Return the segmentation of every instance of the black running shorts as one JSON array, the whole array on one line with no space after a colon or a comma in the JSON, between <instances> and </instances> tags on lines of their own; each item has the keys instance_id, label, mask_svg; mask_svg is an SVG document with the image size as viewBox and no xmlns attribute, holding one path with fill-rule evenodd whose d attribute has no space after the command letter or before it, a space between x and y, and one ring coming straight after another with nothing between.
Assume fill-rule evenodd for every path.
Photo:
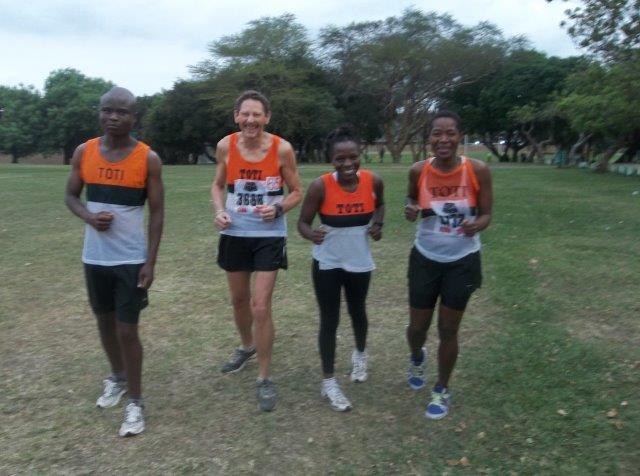
<instances>
[{"instance_id":1,"label":"black running shorts","mask_svg":"<svg viewBox=\"0 0 640 476\"><path fill-rule=\"evenodd\" d=\"M472 253L456 261L443 263L431 260L423 256L414 246L410 252L408 273L409 287L409 302L411 307L415 309L434 309L439 296L442 305L455 310L464 310L472 293L481 286L482 277L480 256L479 252Z\"/></svg>"},{"instance_id":2,"label":"black running shorts","mask_svg":"<svg viewBox=\"0 0 640 476\"><path fill-rule=\"evenodd\" d=\"M137 324L139 319L140 311L148 305L148 295L147 290L138 287L138 275L143 264L132 264L108 266L85 264L84 269L90 305L97 316L115 311L117 320L129 324Z\"/></svg>"},{"instance_id":3,"label":"black running shorts","mask_svg":"<svg viewBox=\"0 0 640 476\"><path fill-rule=\"evenodd\" d=\"M256 271L274 271L280 269L287 269L286 237L240 237L221 234L219 240L217 261L220 267L226 271L247 271L251 272Z\"/></svg>"}]
</instances>

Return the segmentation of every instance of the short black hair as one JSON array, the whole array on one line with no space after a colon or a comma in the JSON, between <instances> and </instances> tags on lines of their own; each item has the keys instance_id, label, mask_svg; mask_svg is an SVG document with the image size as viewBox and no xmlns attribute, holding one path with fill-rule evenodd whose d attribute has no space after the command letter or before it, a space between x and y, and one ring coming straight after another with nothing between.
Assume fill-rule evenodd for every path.
<instances>
[{"instance_id":1,"label":"short black hair","mask_svg":"<svg viewBox=\"0 0 640 476\"><path fill-rule=\"evenodd\" d=\"M330 162L335 144L345 142L354 142L359 148L361 143L360 138L356 133L352 125L348 124L343 124L330 132L325 139L325 147L324 149L326 161Z\"/></svg>"},{"instance_id":2,"label":"short black hair","mask_svg":"<svg viewBox=\"0 0 640 476\"><path fill-rule=\"evenodd\" d=\"M436 119L443 118L448 118L453 119L459 132L462 132L462 123L461 119L459 115L453 111L449 110L438 110L432 117L429 123L429 127L430 131L433 127L433 124Z\"/></svg>"},{"instance_id":3,"label":"short black hair","mask_svg":"<svg viewBox=\"0 0 640 476\"><path fill-rule=\"evenodd\" d=\"M245 90L236 100L234 106L234 111L239 111L242 104L245 100L252 100L259 101L263 106L266 115L270 113L270 103L268 99L261 93L255 90Z\"/></svg>"}]
</instances>

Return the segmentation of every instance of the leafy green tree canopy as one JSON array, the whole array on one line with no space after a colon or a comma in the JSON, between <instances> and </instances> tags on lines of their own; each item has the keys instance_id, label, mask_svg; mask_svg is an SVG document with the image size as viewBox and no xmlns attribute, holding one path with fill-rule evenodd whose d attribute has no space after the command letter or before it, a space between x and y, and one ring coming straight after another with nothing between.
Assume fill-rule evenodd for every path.
<instances>
[{"instance_id":1,"label":"leafy green tree canopy","mask_svg":"<svg viewBox=\"0 0 640 476\"><path fill-rule=\"evenodd\" d=\"M65 163L68 163L76 147L83 142L100 134L98 118L98 107L100 97L112 87L113 83L100 78L89 78L73 68L52 71L45 83L44 94L44 104L47 126L45 130L45 139L51 149L62 149Z\"/></svg>"},{"instance_id":2,"label":"leafy green tree canopy","mask_svg":"<svg viewBox=\"0 0 640 476\"><path fill-rule=\"evenodd\" d=\"M217 139L235 129L232 120L232 109L234 101L241 92L248 89L257 89L270 98L272 106L272 118L269 128L292 142L298 151L303 152L312 144L317 144L320 138L339 121L340 115L334 104L335 100L329 88L327 79L311 54L311 44L305 28L295 21L294 15L286 14L279 17L267 17L250 22L249 27L237 35L225 37L213 43L210 49L211 58L192 69L203 82L203 90L210 103L214 117L224 117L224 122L218 124Z\"/></svg>"},{"instance_id":3,"label":"leafy green tree canopy","mask_svg":"<svg viewBox=\"0 0 640 476\"><path fill-rule=\"evenodd\" d=\"M19 158L38 151L44 125L43 120L41 98L39 93L32 87L8 87L0 86L0 108L2 112L0 119L0 152L11 154L13 163L17 163Z\"/></svg>"},{"instance_id":4,"label":"leafy green tree canopy","mask_svg":"<svg viewBox=\"0 0 640 476\"><path fill-rule=\"evenodd\" d=\"M637 56L640 45L640 0L583 0L581 5L565 10L570 22L562 22L563 26L568 24L568 32L577 42L579 46L587 49L599 57L609 61L623 59L633 55ZM550 2L554 0L546 0Z\"/></svg>"},{"instance_id":5,"label":"leafy green tree canopy","mask_svg":"<svg viewBox=\"0 0 640 476\"><path fill-rule=\"evenodd\" d=\"M368 102L375 105L388 147L395 161L399 160L401 151L427 126L429 114L446 91L478 80L493 71L507 48L507 44L498 29L489 23L481 23L471 28L462 27L449 16L409 9L398 17L390 17L381 21L353 23L345 27L326 27L321 34L321 47L324 53L326 67L335 73L345 97L365 97Z\"/></svg>"}]
</instances>

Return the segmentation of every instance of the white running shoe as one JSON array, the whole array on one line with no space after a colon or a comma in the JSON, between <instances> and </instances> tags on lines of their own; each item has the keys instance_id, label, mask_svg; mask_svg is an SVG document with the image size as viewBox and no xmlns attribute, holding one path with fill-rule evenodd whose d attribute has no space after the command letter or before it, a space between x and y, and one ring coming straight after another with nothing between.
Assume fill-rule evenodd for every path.
<instances>
[{"instance_id":1,"label":"white running shoe","mask_svg":"<svg viewBox=\"0 0 640 476\"><path fill-rule=\"evenodd\" d=\"M145 428L145 424L143 414L143 407L140 405L130 401L125 408L125 417L119 431L119 436L123 437L136 435L142 433Z\"/></svg>"},{"instance_id":2,"label":"white running shoe","mask_svg":"<svg viewBox=\"0 0 640 476\"><path fill-rule=\"evenodd\" d=\"M103 394L96 400L96 406L102 408L110 408L116 406L119 402L121 398L127 391L127 382L124 380L116 381L108 378L103 381L104 385Z\"/></svg>"},{"instance_id":3,"label":"white running shoe","mask_svg":"<svg viewBox=\"0 0 640 476\"><path fill-rule=\"evenodd\" d=\"M367 367L368 363L368 354L366 351L360 352L356 349L354 349L352 355L352 370L350 376L351 381L360 383L366 381L368 377Z\"/></svg>"},{"instance_id":4,"label":"white running shoe","mask_svg":"<svg viewBox=\"0 0 640 476\"><path fill-rule=\"evenodd\" d=\"M336 411L344 412L351 409L351 403L344 394L341 389L335 378L330 378L328 379L323 379L321 389L321 396L329 400L331 407Z\"/></svg>"}]
</instances>

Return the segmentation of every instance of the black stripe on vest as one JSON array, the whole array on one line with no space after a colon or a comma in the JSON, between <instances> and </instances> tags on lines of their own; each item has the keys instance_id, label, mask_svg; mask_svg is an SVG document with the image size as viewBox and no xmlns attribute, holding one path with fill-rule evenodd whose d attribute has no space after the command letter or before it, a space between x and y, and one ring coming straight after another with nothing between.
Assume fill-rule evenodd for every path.
<instances>
[{"instance_id":1,"label":"black stripe on vest","mask_svg":"<svg viewBox=\"0 0 640 476\"><path fill-rule=\"evenodd\" d=\"M133 206L143 206L147 196L145 188L137 188L99 184L87 184L87 201L120 205Z\"/></svg>"},{"instance_id":2,"label":"black stripe on vest","mask_svg":"<svg viewBox=\"0 0 640 476\"><path fill-rule=\"evenodd\" d=\"M267 196L275 196L284 195L284 191L282 187L280 189L273 191L269 191L267 192ZM235 185L233 184L227 184L227 192L232 194L235 193Z\"/></svg>"},{"instance_id":3,"label":"black stripe on vest","mask_svg":"<svg viewBox=\"0 0 640 476\"><path fill-rule=\"evenodd\" d=\"M319 213L320 217L321 223L332 227L339 228L346 227L363 226L368 224L373 216L373 212L369 212L371 213L342 215L326 215Z\"/></svg>"}]
</instances>

